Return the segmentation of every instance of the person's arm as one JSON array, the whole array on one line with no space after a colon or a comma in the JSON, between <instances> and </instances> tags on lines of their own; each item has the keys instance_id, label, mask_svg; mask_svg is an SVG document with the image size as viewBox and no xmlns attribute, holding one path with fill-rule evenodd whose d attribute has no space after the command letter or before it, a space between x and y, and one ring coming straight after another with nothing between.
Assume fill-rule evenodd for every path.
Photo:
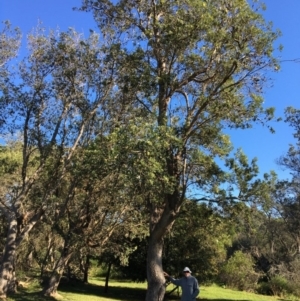
<instances>
[{"instance_id":1,"label":"person's arm","mask_svg":"<svg viewBox=\"0 0 300 301\"><path fill-rule=\"evenodd\" d=\"M194 279L193 290L192 299L197 299L195 298L199 295L200 291L197 279L195 277Z\"/></svg>"},{"instance_id":2,"label":"person's arm","mask_svg":"<svg viewBox=\"0 0 300 301\"><path fill-rule=\"evenodd\" d=\"M180 286L181 284L181 280L179 279L174 279L173 277L169 276L169 278L168 278L170 282L174 284L175 285Z\"/></svg>"},{"instance_id":3,"label":"person's arm","mask_svg":"<svg viewBox=\"0 0 300 301\"><path fill-rule=\"evenodd\" d=\"M164 271L164 276L172 283L179 286L180 284L180 279L175 279L165 272Z\"/></svg>"}]
</instances>

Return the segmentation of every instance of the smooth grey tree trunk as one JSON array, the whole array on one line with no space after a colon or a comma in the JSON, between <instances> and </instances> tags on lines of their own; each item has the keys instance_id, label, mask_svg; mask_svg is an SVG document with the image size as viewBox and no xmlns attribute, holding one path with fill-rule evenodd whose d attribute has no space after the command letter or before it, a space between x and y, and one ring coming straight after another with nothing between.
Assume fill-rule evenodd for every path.
<instances>
[{"instance_id":1,"label":"smooth grey tree trunk","mask_svg":"<svg viewBox=\"0 0 300 301\"><path fill-rule=\"evenodd\" d=\"M150 237L148 248L147 257L147 278L148 284L147 288L146 301L161 301L164 299L165 289L165 279L163 275L162 262L163 241L162 239L158 241Z\"/></svg>"},{"instance_id":2,"label":"smooth grey tree trunk","mask_svg":"<svg viewBox=\"0 0 300 301\"><path fill-rule=\"evenodd\" d=\"M165 235L171 228L174 222L175 218L175 214L174 210L169 207L167 202L167 205L163 207L159 208L154 206L151 211L150 228L150 235L147 253L147 280L148 284L146 297L146 301L161 301L164 299L165 291L165 285L166 281L163 272L162 262L163 244L163 240Z\"/></svg>"}]
</instances>

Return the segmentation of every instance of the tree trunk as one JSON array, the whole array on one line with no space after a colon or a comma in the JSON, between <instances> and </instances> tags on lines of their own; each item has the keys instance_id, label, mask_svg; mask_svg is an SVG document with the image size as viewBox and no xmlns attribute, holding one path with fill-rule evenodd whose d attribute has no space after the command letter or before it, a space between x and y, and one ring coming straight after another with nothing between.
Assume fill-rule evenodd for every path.
<instances>
[{"instance_id":1,"label":"tree trunk","mask_svg":"<svg viewBox=\"0 0 300 301\"><path fill-rule=\"evenodd\" d=\"M18 282L16 277L15 268L14 266L14 269L12 273L10 281L9 281L7 293L9 294L10 293L16 293L17 291Z\"/></svg>"},{"instance_id":2,"label":"tree trunk","mask_svg":"<svg viewBox=\"0 0 300 301\"><path fill-rule=\"evenodd\" d=\"M48 236L47 236L48 242L47 252L46 253L40 267L40 278L43 278L44 274L45 267L48 260L49 258L51 263L55 262L54 261L53 256L53 245L52 238Z\"/></svg>"},{"instance_id":3,"label":"tree trunk","mask_svg":"<svg viewBox=\"0 0 300 301\"><path fill-rule=\"evenodd\" d=\"M165 289L165 279L163 275L162 262L163 239L157 240L153 238L153 235L150 235L150 239L148 247L147 258L147 278L148 284L146 297L146 301L161 301L164 299Z\"/></svg>"},{"instance_id":4,"label":"tree trunk","mask_svg":"<svg viewBox=\"0 0 300 301\"><path fill-rule=\"evenodd\" d=\"M104 292L107 293L108 291L108 286L110 274L111 269L112 265L111 261L110 263L109 261L108 269L106 273L105 285Z\"/></svg>"},{"instance_id":5,"label":"tree trunk","mask_svg":"<svg viewBox=\"0 0 300 301\"><path fill-rule=\"evenodd\" d=\"M1 264L0 269L0 298L6 298L8 292L16 292L17 288L17 283L15 275L15 262L16 250L17 248L26 236L40 219L44 212L41 210L35 214L21 231L19 231L17 213L17 202L11 207L15 207L10 210L6 208L1 207L1 211L3 212L6 217L8 224L8 231L7 235Z\"/></svg>"},{"instance_id":6,"label":"tree trunk","mask_svg":"<svg viewBox=\"0 0 300 301\"><path fill-rule=\"evenodd\" d=\"M9 217L8 230L6 242L4 249L0 271L0 298L7 298L7 292L16 291L16 281L14 272L15 270L15 257L16 249L17 227L17 220L14 214L10 212Z\"/></svg>"},{"instance_id":7,"label":"tree trunk","mask_svg":"<svg viewBox=\"0 0 300 301\"><path fill-rule=\"evenodd\" d=\"M165 195L165 202L164 206L160 207L155 205L150 205L151 209L150 222L150 236L147 253L147 277L148 285L146 297L146 301L161 301L164 299L165 289L165 278L163 274L162 262L163 244L163 240L166 233L171 229L173 224L175 220L176 215L180 207L174 205L177 200L177 195L176 194L172 195Z\"/></svg>"},{"instance_id":8,"label":"tree trunk","mask_svg":"<svg viewBox=\"0 0 300 301\"><path fill-rule=\"evenodd\" d=\"M33 251L31 250L27 256L27 265L30 269L32 267L33 263Z\"/></svg>"},{"instance_id":9,"label":"tree trunk","mask_svg":"<svg viewBox=\"0 0 300 301\"><path fill-rule=\"evenodd\" d=\"M90 264L90 257L88 254L86 257L86 261L84 265L83 281L84 283L88 283L88 275Z\"/></svg>"},{"instance_id":10,"label":"tree trunk","mask_svg":"<svg viewBox=\"0 0 300 301\"><path fill-rule=\"evenodd\" d=\"M56 264L51 276L47 285L43 290L43 294L46 296L55 296L57 293L57 289L64 271L65 267L67 266L70 259L73 253L68 251L68 246L67 248L66 243L64 249L60 258Z\"/></svg>"}]
</instances>

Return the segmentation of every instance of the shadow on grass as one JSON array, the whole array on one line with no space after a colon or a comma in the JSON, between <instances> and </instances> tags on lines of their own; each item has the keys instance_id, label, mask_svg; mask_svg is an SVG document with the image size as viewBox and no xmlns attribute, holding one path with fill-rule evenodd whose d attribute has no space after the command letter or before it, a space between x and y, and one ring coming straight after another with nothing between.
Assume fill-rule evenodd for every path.
<instances>
[{"instance_id":1,"label":"shadow on grass","mask_svg":"<svg viewBox=\"0 0 300 301\"><path fill-rule=\"evenodd\" d=\"M90 295L108 298L114 300L114 299L126 301L140 301L145 300L146 293L145 289L113 286L108 288L108 292L104 292L104 286L97 285L91 284L75 283L77 284L64 284L59 286L59 292L72 293L77 293L81 295L86 296Z\"/></svg>"},{"instance_id":2,"label":"shadow on grass","mask_svg":"<svg viewBox=\"0 0 300 301\"><path fill-rule=\"evenodd\" d=\"M47 297L41 294L41 292L29 292L25 289L18 289L18 292L14 294L10 294L8 300L21 301L55 301L56 299L52 297Z\"/></svg>"}]
</instances>

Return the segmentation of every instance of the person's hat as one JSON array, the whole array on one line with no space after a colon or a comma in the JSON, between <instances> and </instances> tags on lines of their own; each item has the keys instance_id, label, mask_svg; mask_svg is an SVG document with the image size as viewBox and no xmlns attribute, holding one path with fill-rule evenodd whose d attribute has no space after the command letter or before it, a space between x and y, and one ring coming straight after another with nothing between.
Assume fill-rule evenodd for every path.
<instances>
[{"instance_id":1,"label":"person's hat","mask_svg":"<svg viewBox=\"0 0 300 301\"><path fill-rule=\"evenodd\" d=\"M183 270L183 272L187 272L191 273L191 270L187 267L186 266Z\"/></svg>"}]
</instances>

